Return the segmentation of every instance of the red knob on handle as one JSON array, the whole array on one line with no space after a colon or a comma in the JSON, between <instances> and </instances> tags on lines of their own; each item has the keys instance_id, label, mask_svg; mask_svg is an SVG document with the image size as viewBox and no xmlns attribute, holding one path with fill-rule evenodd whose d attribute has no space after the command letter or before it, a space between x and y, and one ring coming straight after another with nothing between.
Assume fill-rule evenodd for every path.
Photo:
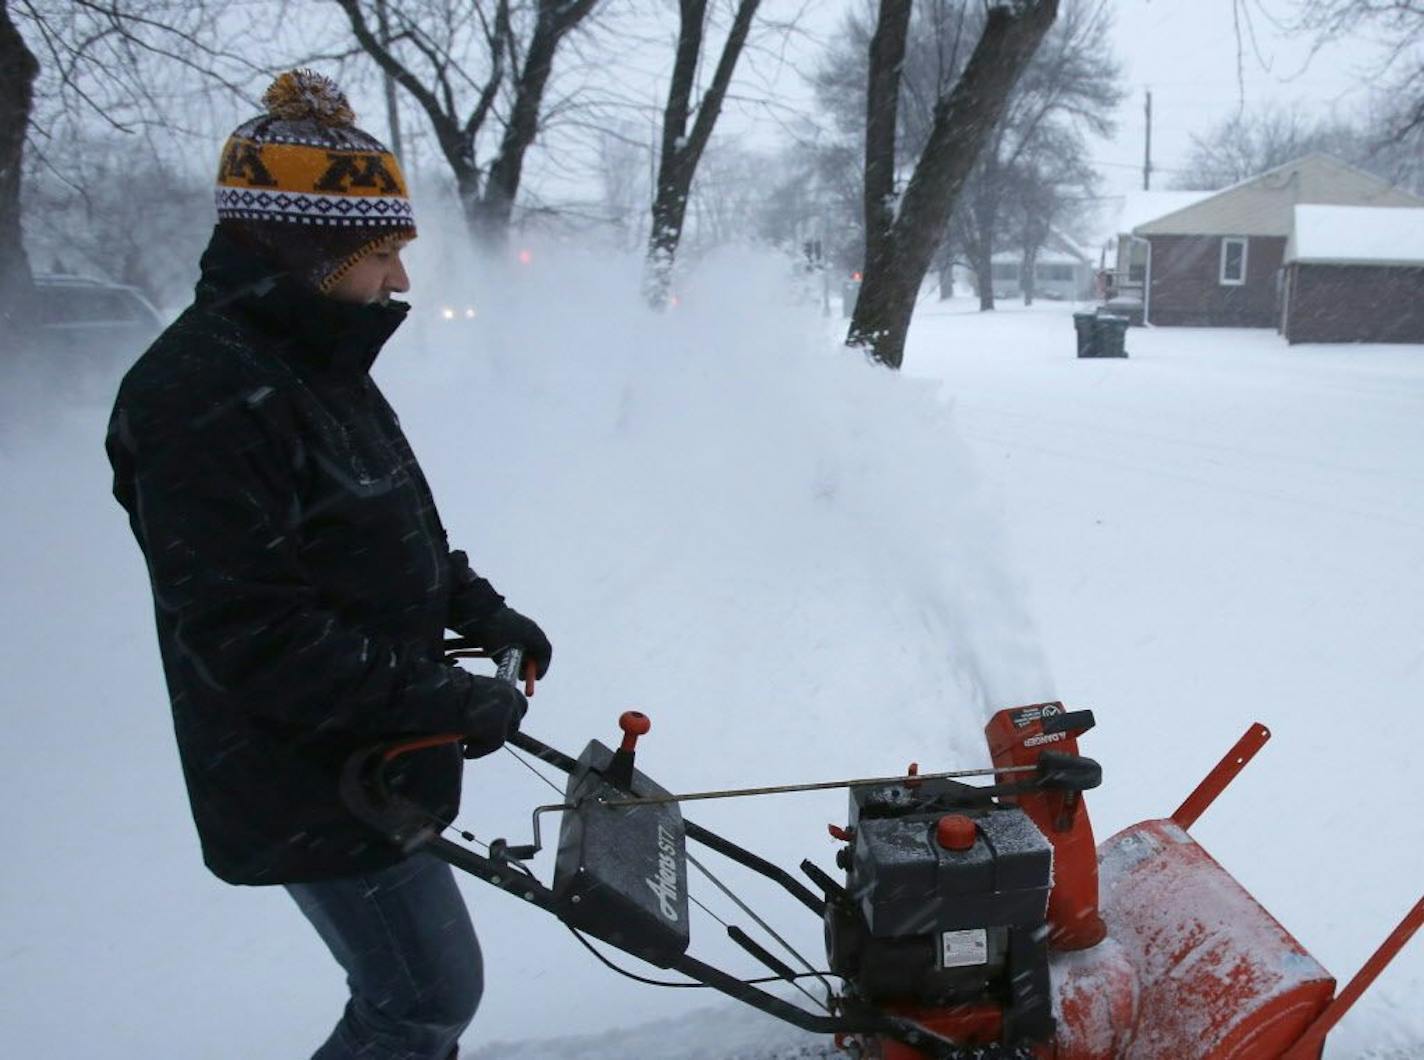
<instances>
[{"instance_id":1,"label":"red knob on handle","mask_svg":"<svg viewBox=\"0 0 1424 1060\"><path fill-rule=\"evenodd\" d=\"M622 712L619 718L619 726L624 735L620 747L621 751L632 753L635 749L637 739L648 732L651 727L651 722L648 716L638 711L629 711Z\"/></svg>"}]
</instances>

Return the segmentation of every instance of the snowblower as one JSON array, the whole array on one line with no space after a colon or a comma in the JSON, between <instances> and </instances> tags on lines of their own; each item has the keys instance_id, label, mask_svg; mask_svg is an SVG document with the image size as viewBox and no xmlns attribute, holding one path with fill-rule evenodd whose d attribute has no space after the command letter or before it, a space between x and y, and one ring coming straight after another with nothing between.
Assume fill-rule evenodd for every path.
<instances>
[{"instance_id":1,"label":"snowblower","mask_svg":"<svg viewBox=\"0 0 1424 1060\"><path fill-rule=\"evenodd\" d=\"M636 743L651 727L645 714L624 712L617 748L592 740L577 760L521 732L509 744L568 775L561 801L534 809L532 844L492 840L484 853L441 835L446 826L400 795L387 773L403 756L462 739L457 733L380 745L352 757L343 776L343 796L353 812L404 849L421 849L559 918L599 959L627 975L587 941L590 937L812 1032L829 1034L851 1055L872 1060L1307 1060L1321 1056L1325 1036L1424 921L1422 898L1344 989L1188 832L1194 823L1269 739L1266 727L1254 724L1170 817L1137 823L1096 846L1083 795L1102 781L1099 764L1079 754L1078 739L1095 725L1092 713L1053 702L1000 710L985 728L992 765L982 769L873 778L674 795L636 768ZM809 883L681 815L689 801L848 788L849 821L832 826L839 879L805 859L799 867ZM745 980L690 956L688 866L708 878L789 957L784 959L734 924L727 935L772 974ZM692 842L770 879L824 923L827 968L815 968L688 850ZM552 881L540 882L526 864L542 847L541 817L561 815ZM793 986L821 1010L809 1009L762 988L773 981ZM517 681L523 661L512 651L499 659L500 676ZM480 654L452 640L451 657Z\"/></svg>"}]
</instances>

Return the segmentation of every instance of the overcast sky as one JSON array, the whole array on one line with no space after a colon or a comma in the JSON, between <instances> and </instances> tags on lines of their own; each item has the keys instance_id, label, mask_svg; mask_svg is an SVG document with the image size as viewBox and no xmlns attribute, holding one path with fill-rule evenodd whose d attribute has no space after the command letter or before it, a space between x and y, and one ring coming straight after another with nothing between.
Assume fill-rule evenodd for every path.
<instances>
[{"instance_id":1,"label":"overcast sky","mask_svg":"<svg viewBox=\"0 0 1424 1060\"><path fill-rule=\"evenodd\" d=\"M1141 187L1144 144L1144 92L1150 87L1153 95L1153 188L1167 187L1190 147L1190 136L1235 113L1244 98L1247 108L1267 102L1297 104L1323 114L1352 111L1366 100L1372 58L1380 53L1378 44L1367 40L1341 40L1313 55L1311 40L1285 32L1284 24L1296 9L1295 0L1247 0L1255 42L1243 31L1244 50L1239 80L1233 0L1110 0L1116 16L1112 37L1107 43L1123 66L1128 95L1118 115L1118 132L1111 142L1099 144L1096 155L1108 194ZM811 102L802 77L840 26L846 12L864 0L818 0L801 17L806 36L796 45L783 71L763 62L760 69L773 72L778 96ZM757 140L775 141L777 123L769 116L755 118L744 112L739 119L753 123ZM801 6L793 0L775 0L765 6L778 14Z\"/></svg>"},{"instance_id":2,"label":"overcast sky","mask_svg":"<svg viewBox=\"0 0 1424 1060\"><path fill-rule=\"evenodd\" d=\"M1116 19L1107 46L1122 64L1127 95L1119 111L1116 136L1094 145L1094 160L1102 176L1105 197L1141 187L1144 140L1143 92L1153 90L1153 188L1170 187L1190 148L1190 134L1204 132L1245 105L1250 109L1269 102L1298 106L1314 115L1349 114L1365 104L1380 43L1366 40L1340 40L1312 55L1312 42L1283 28L1298 9L1298 0L1243 0L1255 34L1243 33L1239 80L1234 0L1109 0ZM786 146L800 116L813 117L817 107L808 80L853 7L873 8L874 0L763 0L760 21L796 19L797 31L783 38L762 28L743 64L718 128L719 139L770 151ZM669 0L639 0L609 8L605 17L618 23L600 31L599 51L573 79L586 78L590 91L615 92L643 109L632 113L625 135L647 146L649 169L657 135L658 112L666 95L676 33L676 6ZM526 203L598 200L601 178L591 164L568 166L547 135L548 153L534 152L522 191ZM408 142L412 170L447 175L424 116L407 96L401 101L407 135L418 134L421 143ZM348 71L344 79L363 124L379 137L389 134L377 78ZM253 103L219 99L211 120L221 129L208 149L184 152L197 170L208 171L222 134L253 112ZM711 34L702 72L704 84L724 36L720 29ZM325 5L301 9L321 25L341 23ZM1117 212L1110 199L1102 204L1105 215ZM1064 6L1094 0L1060 0ZM574 66L572 49L564 65Z\"/></svg>"},{"instance_id":3,"label":"overcast sky","mask_svg":"<svg viewBox=\"0 0 1424 1060\"><path fill-rule=\"evenodd\" d=\"M1144 134L1143 93L1150 87L1153 98L1153 161L1166 185L1190 147L1190 136L1235 113L1243 98L1248 108L1267 102L1299 105L1322 114L1352 111L1365 102L1369 80L1361 76L1379 50L1372 41L1341 40L1311 56L1311 41L1280 31L1271 20L1288 18L1295 5L1287 0L1248 0L1260 58L1247 33L1238 82L1237 41L1231 0L1119 0L1113 46L1124 68L1130 95L1123 105L1117 137L1097 155L1107 183L1114 188L1140 187Z\"/></svg>"}]
</instances>

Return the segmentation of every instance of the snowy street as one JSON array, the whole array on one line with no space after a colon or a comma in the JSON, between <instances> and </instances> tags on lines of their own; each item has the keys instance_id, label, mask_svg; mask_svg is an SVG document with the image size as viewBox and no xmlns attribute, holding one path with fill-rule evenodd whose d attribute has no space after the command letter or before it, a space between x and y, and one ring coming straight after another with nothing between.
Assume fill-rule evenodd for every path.
<instances>
[{"instance_id":1,"label":"snowy street","mask_svg":"<svg viewBox=\"0 0 1424 1060\"><path fill-rule=\"evenodd\" d=\"M1424 890L1424 785L1414 749L1424 662L1424 347L1288 346L1269 330L1131 329L1126 361L1076 361L1070 304L978 312L967 298L920 305L901 377L859 363L823 337L841 322L780 303L769 261L714 263L682 313L654 319L637 305L632 273L596 277L586 263L501 299L470 333L439 330L430 300L375 369L426 466L452 538L517 606L541 617L557 648L549 680L533 701L527 730L576 754L590 736L611 741L617 712L636 705L654 718L638 764L672 791L895 772L913 758L927 771L985 765L984 712L1045 697L1095 711L1099 727L1080 741L1106 778L1087 801L1099 840L1137 820L1168 815L1253 720L1269 725L1274 738L1193 833L1341 981L1350 976ZM228 1060L303 1055L324 1036L346 993L339 972L281 890L226 888L204 872L182 791L141 562L108 486L102 400L84 400L0 434L5 610L0 632L8 755L0 885L0 1017L13 1055ZM656 990L613 976L552 920L468 879L464 887L483 946L489 989L463 1049L480 1060L655 1055L671 1060L819 1055L818 1045L692 990ZM1328 1060L1401 1060L1424 1055L1424 940L1416 938L1330 1038ZM689 815L791 868L805 855L832 866L825 826L845 813L839 792L702 807ZM529 808L554 796L505 754L469 766L462 822L483 836L527 842ZM820 924L769 888L747 896L814 961L822 960ZM694 923L694 948L749 975L759 971L705 917Z\"/></svg>"}]
</instances>

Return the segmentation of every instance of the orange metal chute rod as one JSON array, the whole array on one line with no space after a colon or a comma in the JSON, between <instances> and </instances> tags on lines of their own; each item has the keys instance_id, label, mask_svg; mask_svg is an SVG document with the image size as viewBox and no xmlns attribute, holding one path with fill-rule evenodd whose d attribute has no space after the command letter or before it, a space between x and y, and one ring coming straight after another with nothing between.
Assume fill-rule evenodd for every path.
<instances>
[{"instance_id":1,"label":"orange metal chute rod","mask_svg":"<svg viewBox=\"0 0 1424 1060\"><path fill-rule=\"evenodd\" d=\"M1258 722L1253 724L1171 816L1172 821L1185 831L1189 829L1201 815L1244 768L1271 737L1270 729Z\"/></svg>"},{"instance_id":2,"label":"orange metal chute rod","mask_svg":"<svg viewBox=\"0 0 1424 1060\"><path fill-rule=\"evenodd\" d=\"M1282 1060L1311 1060L1318 1055L1321 1042L1329 1032L1424 923L1424 898L1421 898L1348 984L1316 1019L1297 1042L1282 1056Z\"/></svg>"}]
</instances>

